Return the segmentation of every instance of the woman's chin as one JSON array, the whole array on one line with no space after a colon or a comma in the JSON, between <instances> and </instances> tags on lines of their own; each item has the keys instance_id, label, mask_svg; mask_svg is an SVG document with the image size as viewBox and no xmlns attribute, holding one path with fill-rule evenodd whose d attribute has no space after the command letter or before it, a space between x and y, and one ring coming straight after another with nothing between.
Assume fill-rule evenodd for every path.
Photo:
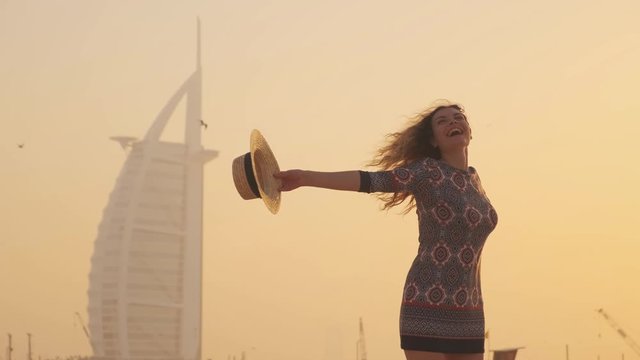
<instances>
[{"instance_id":1,"label":"woman's chin","mask_svg":"<svg viewBox=\"0 0 640 360\"><path fill-rule=\"evenodd\" d=\"M444 146L440 147L444 150L449 151L453 151L462 150L468 147L470 143L468 139L456 139L458 140L453 140L449 142Z\"/></svg>"}]
</instances>

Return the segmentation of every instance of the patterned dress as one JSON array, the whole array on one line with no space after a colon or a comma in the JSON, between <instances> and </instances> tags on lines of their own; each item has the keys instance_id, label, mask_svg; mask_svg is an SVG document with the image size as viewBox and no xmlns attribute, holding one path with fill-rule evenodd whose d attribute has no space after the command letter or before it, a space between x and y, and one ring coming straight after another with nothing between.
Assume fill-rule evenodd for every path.
<instances>
[{"instance_id":1,"label":"patterned dress","mask_svg":"<svg viewBox=\"0 0 640 360\"><path fill-rule=\"evenodd\" d=\"M497 223L497 214L481 187L480 180L474 168L470 166L467 171L455 168L440 160L428 158L415 162L404 168L398 168L391 171L361 172L361 192L410 192L415 197L419 226L419 244L418 253L408 273L404 289L400 315L401 348L411 350L451 353L484 353L484 317L480 278L480 255L486 239Z\"/></svg>"}]
</instances>

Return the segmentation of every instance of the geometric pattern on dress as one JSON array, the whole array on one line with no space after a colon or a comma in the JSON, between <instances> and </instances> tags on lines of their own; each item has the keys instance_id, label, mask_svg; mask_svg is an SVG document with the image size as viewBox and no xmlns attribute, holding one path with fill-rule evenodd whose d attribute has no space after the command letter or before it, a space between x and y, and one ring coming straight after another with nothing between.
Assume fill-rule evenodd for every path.
<instances>
[{"instance_id":1,"label":"geometric pattern on dress","mask_svg":"<svg viewBox=\"0 0 640 360\"><path fill-rule=\"evenodd\" d=\"M467 268L472 266L476 259L476 255L472 247L468 245L465 245L458 253L458 258L463 267Z\"/></svg>"},{"instance_id":2,"label":"geometric pattern on dress","mask_svg":"<svg viewBox=\"0 0 640 360\"><path fill-rule=\"evenodd\" d=\"M446 225L454 218L454 213L448 203L441 201L431 210L432 214L438 222L442 225Z\"/></svg>"},{"instance_id":3,"label":"geometric pattern on dress","mask_svg":"<svg viewBox=\"0 0 640 360\"><path fill-rule=\"evenodd\" d=\"M482 220L482 214L476 209L472 206L471 205L467 205L464 212L464 217L466 220L470 228L474 228L479 225L481 220Z\"/></svg>"},{"instance_id":4,"label":"geometric pattern on dress","mask_svg":"<svg viewBox=\"0 0 640 360\"><path fill-rule=\"evenodd\" d=\"M420 218L430 218L429 220L425 220L419 221L421 228L419 234L419 244L424 244L428 243L428 238L432 238L435 233L442 230L442 226L436 220L432 220L435 216L431 208L427 207L431 205L423 202L420 202L416 204L418 216Z\"/></svg>"},{"instance_id":5,"label":"geometric pattern on dress","mask_svg":"<svg viewBox=\"0 0 640 360\"><path fill-rule=\"evenodd\" d=\"M424 291L429 284L433 284L435 282L434 280L439 278L438 271L429 261L425 261L418 264L414 264L410 270L408 276L407 282L416 284L418 288L419 296L415 300L419 302L426 302L424 295Z\"/></svg>"},{"instance_id":6,"label":"geometric pattern on dress","mask_svg":"<svg viewBox=\"0 0 640 360\"><path fill-rule=\"evenodd\" d=\"M454 303L459 307L463 307L468 305L469 295L467 289L463 287L457 290L454 296Z\"/></svg>"},{"instance_id":7,"label":"geometric pattern on dress","mask_svg":"<svg viewBox=\"0 0 640 360\"><path fill-rule=\"evenodd\" d=\"M442 170L437 167L431 166L427 168L426 178L432 183L432 184L437 186L438 185L444 180L444 176Z\"/></svg>"},{"instance_id":8,"label":"geometric pattern on dress","mask_svg":"<svg viewBox=\"0 0 640 360\"><path fill-rule=\"evenodd\" d=\"M460 268L457 263L452 263L443 268L442 279L443 277L443 282L447 287L447 292L450 296L454 294L460 287L464 282L464 272L467 272Z\"/></svg>"},{"instance_id":9,"label":"geometric pattern on dress","mask_svg":"<svg viewBox=\"0 0 640 360\"><path fill-rule=\"evenodd\" d=\"M451 180L454 185L461 191L465 191L467 183L463 175L458 172L454 172L451 176Z\"/></svg>"},{"instance_id":10,"label":"geometric pattern on dress","mask_svg":"<svg viewBox=\"0 0 640 360\"><path fill-rule=\"evenodd\" d=\"M413 302L416 298L418 295L419 290L415 283L411 283L405 286L404 295L403 297L405 302Z\"/></svg>"},{"instance_id":11,"label":"geometric pattern on dress","mask_svg":"<svg viewBox=\"0 0 640 360\"><path fill-rule=\"evenodd\" d=\"M480 305L481 298L480 293L478 288L474 288L472 291L471 296L471 305L475 307Z\"/></svg>"},{"instance_id":12,"label":"geometric pattern on dress","mask_svg":"<svg viewBox=\"0 0 640 360\"><path fill-rule=\"evenodd\" d=\"M481 184L478 177L472 177L470 182L472 187L479 193L484 194Z\"/></svg>"},{"instance_id":13,"label":"geometric pattern on dress","mask_svg":"<svg viewBox=\"0 0 640 360\"><path fill-rule=\"evenodd\" d=\"M441 303L445 300L445 291L441 285L434 285L429 289L427 290L426 295L427 302L432 305L437 305Z\"/></svg>"},{"instance_id":14,"label":"geometric pattern on dress","mask_svg":"<svg viewBox=\"0 0 640 360\"><path fill-rule=\"evenodd\" d=\"M395 180L402 184L406 185L406 184L410 183L413 178L413 175L411 171L407 169L403 168L399 168L392 171L395 177Z\"/></svg>"},{"instance_id":15,"label":"geometric pattern on dress","mask_svg":"<svg viewBox=\"0 0 640 360\"><path fill-rule=\"evenodd\" d=\"M466 227L460 226L451 226L446 229L447 233L447 239L450 243L459 245L463 245L468 243L469 231Z\"/></svg>"},{"instance_id":16,"label":"geometric pattern on dress","mask_svg":"<svg viewBox=\"0 0 640 360\"><path fill-rule=\"evenodd\" d=\"M447 338L464 339L479 338L484 337L484 315L482 309L454 308L449 307L445 308L417 306L405 303L402 308L401 319L401 323L402 335L415 336Z\"/></svg>"},{"instance_id":17,"label":"geometric pattern on dress","mask_svg":"<svg viewBox=\"0 0 640 360\"><path fill-rule=\"evenodd\" d=\"M441 266L445 264L448 261L451 256L451 251L447 245L448 244L442 243L441 243L434 245L431 255L432 260L438 265Z\"/></svg>"}]
</instances>

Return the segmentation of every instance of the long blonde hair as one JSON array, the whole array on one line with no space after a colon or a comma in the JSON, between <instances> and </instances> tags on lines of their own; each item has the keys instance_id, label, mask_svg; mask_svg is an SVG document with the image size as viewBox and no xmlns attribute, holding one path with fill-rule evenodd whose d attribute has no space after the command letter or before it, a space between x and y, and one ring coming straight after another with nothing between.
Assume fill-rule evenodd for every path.
<instances>
[{"instance_id":1,"label":"long blonde hair","mask_svg":"<svg viewBox=\"0 0 640 360\"><path fill-rule=\"evenodd\" d=\"M390 170L400 167L404 167L417 160L429 157L440 160L441 156L440 150L436 147L432 145L433 133L431 122L436 112L441 109L453 107L462 112L464 111L461 105L445 100L440 100L433 105L410 119L406 128L399 132L390 133L385 136L386 140L386 144L377 150L372 160L368 165L384 170ZM375 195L384 202L382 209L387 210L402 203L409 197L409 201L403 213L407 213L415 207L415 199L412 194L405 192L400 192L396 193L383 193Z\"/></svg>"}]
</instances>

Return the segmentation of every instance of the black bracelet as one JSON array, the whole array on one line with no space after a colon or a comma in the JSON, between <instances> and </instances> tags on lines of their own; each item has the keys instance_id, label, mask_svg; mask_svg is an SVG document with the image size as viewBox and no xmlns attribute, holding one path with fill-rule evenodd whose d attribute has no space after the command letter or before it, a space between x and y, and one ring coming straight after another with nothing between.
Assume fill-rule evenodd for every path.
<instances>
[{"instance_id":1,"label":"black bracelet","mask_svg":"<svg viewBox=\"0 0 640 360\"><path fill-rule=\"evenodd\" d=\"M371 193L371 180L368 172L363 171L359 171L360 179L360 186L358 191L360 192Z\"/></svg>"}]
</instances>

